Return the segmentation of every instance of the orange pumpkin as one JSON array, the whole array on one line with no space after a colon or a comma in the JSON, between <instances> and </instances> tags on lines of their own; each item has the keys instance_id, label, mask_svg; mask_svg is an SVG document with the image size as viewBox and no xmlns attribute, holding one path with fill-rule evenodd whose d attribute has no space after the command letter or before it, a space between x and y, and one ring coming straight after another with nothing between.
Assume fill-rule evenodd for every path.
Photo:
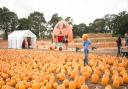
<instances>
[{"instance_id":1,"label":"orange pumpkin","mask_svg":"<svg viewBox=\"0 0 128 89\"><path fill-rule=\"evenodd\" d=\"M77 75L74 80L75 88L80 88L81 84L81 81L79 77Z\"/></svg>"},{"instance_id":2,"label":"orange pumpkin","mask_svg":"<svg viewBox=\"0 0 128 89\"><path fill-rule=\"evenodd\" d=\"M87 85L83 84L81 87L81 89L89 89Z\"/></svg>"},{"instance_id":3,"label":"orange pumpkin","mask_svg":"<svg viewBox=\"0 0 128 89\"><path fill-rule=\"evenodd\" d=\"M65 89L64 85L60 85L56 88L59 89Z\"/></svg>"},{"instance_id":4,"label":"orange pumpkin","mask_svg":"<svg viewBox=\"0 0 128 89\"><path fill-rule=\"evenodd\" d=\"M109 81L109 76L105 75L103 75L103 78L101 80L101 84L103 85L107 85Z\"/></svg>"},{"instance_id":5,"label":"orange pumpkin","mask_svg":"<svg viewBox=\"0 0 128 89\"><path fill-rule=\"evenodd\" d=\"M52 85L49 83L46 84L46 89L52 89Z\"/></svg>"},{"instance_id":6,"label":"orange pumpkin","mask_svg":"<svg viewBox=\"0 0 128 89\"><path fill-rule=\"evenodd\" d=\"M34 82L32 85L32 89L40 89L40 84L38 82Z\"/></svg>"},{"instance_id":7,"label":"orange pumpkin","mask_svg":"<svg viewBox=\"0 0 128 89\"><path fill-rule=\"evenodd\" d=\"M88 40L88 38L89 38L87 34L83 34L82 37L84 41Z\"/></svg>"},{"instance_id":8,"label":"orange pumpkin","mask_svg":"<svg viewBox=\"0 0 128 89\"><path fill-rule=\"evenodd\" d=\"M126 84L128 84L128 74L126 73L124 73L123 76L123 82Z\"/></svg>"},{"instance_id":9,"label":"orange pumpkin","mask_svg":"<svg viewBox=\"0 0 128 89\"><path fill-rule=\"evenodd\" d=\"M84 76L80 76L80 80L81 84L84 84L85 82L85 77Z\"/></svg>"},{"instance_id":10,"label":"orange pumpkin","mask_svg":"<svg viewBox=\"0 0 128 89\"><path fill-rule=\"evenodd\" d=\"M123 85L123 78L121 77L119 77L120 85Z\"/></svg>"},{"instance_id":11,"label":"orange pumpkin","mask_svg":"<svg viewBox=\"0 0 128 89\"><path fill-rule=\"evenodd\" d=\"M92 75L91 79L92 83L98 83L99 79L99 78L98 74L92 74Z\"/></svg>"},{"instance_id":12,"label":"orange pumpkin","mask_svg":"<svg viewBox=\"0 0 128 89\"><path fill-rule=\"evenodd\" d=\"M70 82L69 83L69 88L67 89L76 89L75 86L74 82L72 81Z\"/></svg>"},{"instance_id":13,"label":"orange pumpkin","mask_svg":"<svg viewBox=\"0 0 128 89\"><path fill-rule=\"evenodd\" d=\"M55 81L52 85L53 88L56 89L57 89L58 83L56 82Z\"/></svg>"},{"instance_id":14,"label":"orange pumpkin","mask_svg":"<svg viewBox=\"0 0 128 89\"><path fill-rule=\"evenodd\" d=\"M78 72L74 70L71 72L71 78L75 79L74 78L78 75Z\"/></svg>"},{"instance_id":15,"label":"orange pumpkin","mask_svg":"<svg viewBox=\"0 0 128 89\"><path fill-rule=\"evenodd\" d=\"M64 86L67 87L69 86L69 80L67 79L66 78L63 82Z\"/></svg>"},{"instance_id":16,"label":"orange pumpkin","mask_svg":"<svg viewBox=\"0 0 128 89\"><path fill-rule=\"evenodd\" d=\"M120 81L118 77L116 77L113 81L113 85L112 83L113 87L118 88L119 88L120 84Z\"/></svg>"},{"instance_id":17,"label":"orange pumpkin","mask_svg":"<svg viewBox=\"0 0 128 89\"><path fill-rule=\"evenodd\" d=\"M105 86L105 89L111 89L113 88L109 85Z\"/></svg>"},{"instance_id":18,"label":"orange pumpkin","mask_svg":"<svg viewBox=\"0 0 128 89\"><path fill-rule=\"evenodd\" d=\"M59 80L63 80L62 81L66 78L65 75L66 74L60 73L58 76Z\"/></svg>"},{"instance_id":19,"label":"orange pumpkin","mask_svg":"<svg viewBox=\"0 0 128 89\"><path fill-rule=\"evenodd\" d=\"M26 89L26 86L24 84L20 84L19 87L19 89Z\"/></svg>"},{"instance_id":20,"label":"orange pumpkin","mask_svg":"<svg viewBox=\"0 0 128 89\"><path fill-rule=\"evenodd\" d=\"M90 76L90 75L86 70L84 73L83 71L81 75L85 77L85 80L88 80Z\"/></svg>"}]
</instances>

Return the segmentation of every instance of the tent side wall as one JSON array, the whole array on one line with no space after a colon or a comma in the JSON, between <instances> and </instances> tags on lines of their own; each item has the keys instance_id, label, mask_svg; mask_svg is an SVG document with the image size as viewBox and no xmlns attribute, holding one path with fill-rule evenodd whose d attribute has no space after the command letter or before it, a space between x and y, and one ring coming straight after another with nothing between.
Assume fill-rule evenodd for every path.
<instances>
[{"instance_id":1,"label":"tent side wall","mask_svg":"<svg viewBox=\"0 0 128 89\"><path fill-rule=\"evenodd\" d=\"M9 41L8 45L9 43L8 48L12 48L21 49L22 47L21 42L22 44L21 39L17 38L13 39L15 38L11 39L9 39L8 43Z\"/></svg>"}]
</instances>

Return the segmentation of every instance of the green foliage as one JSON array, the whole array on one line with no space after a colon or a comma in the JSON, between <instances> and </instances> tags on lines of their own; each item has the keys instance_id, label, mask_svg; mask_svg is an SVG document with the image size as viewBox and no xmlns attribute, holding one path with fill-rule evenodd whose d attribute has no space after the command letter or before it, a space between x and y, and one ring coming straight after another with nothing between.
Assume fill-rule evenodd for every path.
<instances>
[{"instance_id":1,"label":"green foliage","mask_svg":"<svg viewBox=\"0 0 128 89\"><path fill-rule=\"evenodd\" d=\"M37 36L37 37L41 39L41 33L42 35L43 31L47 30L46 29L44 25L46 22L46 21L44 17L43 13L38 12L35 12L31 13L28 17L28 21L30 21L30 29L34 31L34 32ZM28 27L29 27L29 26L28 25Z\"/></svg>"},{"instance_id":2,"label":"green foliage","mask_svg":"<svg viewBox=\"0 0 128 89\"><path fill-rule=\"evenodd\" d=\"M82 34L87 33L89 32L87 27L86 24L82 23L78 25L74 25L73 28L73 33L74 37L78 37L76 36L82 37Z\"/></svg>"},{"instance_id":3,"label":"green foliage","mask_svg":"<svg viewBox=\"0 0 128 89\"><path fill-rule=\"evenodd\" d=\"M52 27L53 29L57 23L63 18L59 17L58 18L58 13L57 13L53 14L53 15L50 21L49 22L49 23Z\"/></svg>"},{"instance_id":4,"label":"green foliage","mask_svg":"<svg viewBox=\"0 0 128 89\"><path fill-rule=\"evenodd\" d=\"M113 28L113 32L115 32L112 34L116 35L121 34L123 37L124 35L128 30L128 13L127 13L124 11L120 13L119 14L112 22L113 26L112 24Z\"/></svg>"},{"instance_id":5,"label":"green foliage","mask_svg":"<svg viewBox=\"0 0 128 89\"><path fill-rule=\"evenodd\" d=\"M16 29L21 30L26 30L30 29L30 21L26 18L22 18L18 20L18 28Z\"/></svg>"},{"instance_id":6,"label":"green foliage","mask_svg":"<svg viewBox=\"0 0 128 89\"><path fill-rule=\"evenodd\" d=\"M6 29L7 32L11 31L10 32L17 29L16 28L16 27L18 23L18 17L16 13L9 11L9 9L5 7L1 8L0 9L0 27L4 32Z\"/></svg>"},{"instance_id":7,"label":"green foliage","mask_svg":"<svg viewBox=\"0 0 128 89\"><path fill-rule=\"evenodd\" d=\"M3 35L2 35L4 40L7 40L8 38L8 33L5 31Z\"/></svg>"},{"instance_id":8,"label":"green foliage","mask_svg":"<svg viewBox=\"0 0 128 89\"><path fill-rule=\"evenodd\" d=\"M58 16L58 13L53 14L50 21L47 23L43 14L44 13L37 12L29 13L31 14L27 17L29 18L24 18L18 19L18 17L16 13L9 10L9 9L5 7L1 8L0 6L0 30L2 30L6 32L11 32L15 30L24 30L28 29L32 31L36 34L38 38L40 38L46 34L43 34L47 31L49 34L51 30L47 30L47 25L50 25L51 29L53 29L57 23L61 20L63 20L63 17ZM96 33L96 31L99 32L104 32L105 29L104 29L106 25L110 28L111 31L113 31L113 35L117 36L115 35L121 34L123 37L128 30L128 13L125 11L123 11L118 14L107 14L102 18L98 18L94 20L94 22L89 24L87 27L85 23L77 24L73 24L73 19L69 16L64 19L66 21L73 26L73 36L75 37L79 36L80 37L85 33ZM51 37L51 33L50 35L47 37ZM6 39L6 35L5 33L5 37Z\"/></svg>"},{"instance_id":9,"label":"green foliage","mask_svg":"<svg viewBox=\"0 0 128 89\"><path fill-rule=\"evenodd\" d=\"M69 24L73 25L73 20L69 15L66 19L65 17L65 22L66 20Z\"/></svg>"}]
</instances>

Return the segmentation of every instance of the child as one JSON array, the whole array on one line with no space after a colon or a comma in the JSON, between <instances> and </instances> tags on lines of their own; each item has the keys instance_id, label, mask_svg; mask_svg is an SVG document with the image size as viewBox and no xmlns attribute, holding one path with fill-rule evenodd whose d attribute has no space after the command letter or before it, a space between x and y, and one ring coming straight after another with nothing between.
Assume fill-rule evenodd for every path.
<instances>
[{"instance_id":1,"label":"child","mask_svg":"<svg viewBox=\"0 0 128 89\"><path fill-rule=\"evenodd\" d=\"M84 42L83 43L84 52L85 56L84 62L84 66L87 65L88 65L88 59L89 49L89 45L91 45L91 41L87 39L89 38L87 34L83 34L83 36L82 37Z\"/></svg>"}]
</instances>

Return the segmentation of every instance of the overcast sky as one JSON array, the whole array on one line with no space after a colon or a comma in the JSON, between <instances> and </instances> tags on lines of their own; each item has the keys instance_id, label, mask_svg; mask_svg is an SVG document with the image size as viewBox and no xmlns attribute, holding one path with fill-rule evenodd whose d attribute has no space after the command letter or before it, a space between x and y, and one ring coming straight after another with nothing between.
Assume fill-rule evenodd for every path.
<instances>
[{"instance_id":1,"label":"overcast sky","mask_svg":"<svg viewBox=\"0 0 128 89\"><path fill-rule=\"evenodd\" d=\"M93 22L96 18L100 18L107 14L117 14L122 11L124 11L124 10L128 12L128 0L0 0L0 7L4 7L2 6L9 8L10 11L12 11L16 12L19 18L26 17L31 13L35 11L38 11L43 13L45 18L46 18L46 21L49 21L51 18L53 14L58 13L58 15L63 17L66 18L67 16L71 16L74 20L74 23L78 24L83 22L84 23L89 24L87 23Z\"/></svg>"}]
</instances>

